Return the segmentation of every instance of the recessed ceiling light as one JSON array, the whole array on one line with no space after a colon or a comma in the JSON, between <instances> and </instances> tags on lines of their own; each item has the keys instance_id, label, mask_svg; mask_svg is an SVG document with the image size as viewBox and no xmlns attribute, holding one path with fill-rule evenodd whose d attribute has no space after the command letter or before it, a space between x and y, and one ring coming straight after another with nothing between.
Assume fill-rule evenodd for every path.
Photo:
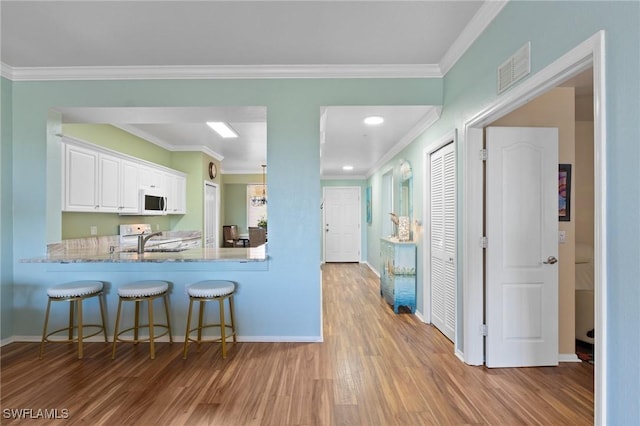
<instances>
[{"instance_id":1,"label":"recessed ceiling light","mask_svg":"<svg viewBox=\"0 0 640 426\"><path fill-rule=\"evenodd\" d=\"M369 116L364 119L364 123L368 125L378 125L384 122L384 118L380 116Z\"/></svg>"},{"instance_id":2,"label":"recessed ceiling light","mask_svg":"<svg viewBox=\"0 0 640 426\"><path fill-rule=\"evenodd\" d=\"M233 129L225 122L207 122L207 124L223 138L236 138L240 135Z\"/></svg>"},{"instance_id":3,"label":"recessed ceiling light","mask_svg":"<svg viewBox=\"0 0 640 426\"><path fill-rule=\"evenodd\" d=\"M351 165L346 165L342 167L343 170L348 171L353 170L354 167Z\"/></svg>"}]
</instances>

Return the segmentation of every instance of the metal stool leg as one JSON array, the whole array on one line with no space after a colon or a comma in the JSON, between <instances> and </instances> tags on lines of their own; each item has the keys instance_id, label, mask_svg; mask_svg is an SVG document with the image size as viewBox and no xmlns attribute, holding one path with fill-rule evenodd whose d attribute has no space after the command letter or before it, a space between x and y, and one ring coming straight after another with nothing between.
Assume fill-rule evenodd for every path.
<instances>
[{"instance_id":1,"label":"metal stool leg","mask_svg":"<svg viewBox=\"0 0 640 426\"><path fill-rule=\"evenodd\" d=\"M168 295L166 292L163 297L164 301L166 319L167 323L168 330L170 343L171 345L173 343L172 332L170 320L170 314L168 302Z\"/></svg>"},{"instance_id":2,"label":"metal stool leg","mask_svg":"<svg viewBox=\"0 0 640 426\"><path fill-rule=\"evenodd\" d=\"M41 343L39 358L41 359L43 355L44 351L44 347L46 339L47 330L49 317L51 304L51 298L48 298L47 308L46 311L44 325L42 338Z\"/></svg>"},{"instance_id":3,"label":"metal stool leg","mask_svg":"<svg viewBox=\"0 0 640 426\"><path fill-rule=\"evenodd\" d=\"M148 307L148 311L149 331L150 351L150 355L151 359L155 359L154 333L154 327L153 308L153 304L154 298L147 299Z\"/></svg>"},{"instance_id":4,"label":"metal stool leg","mask_svg":"<svg viewBox=\"0 0 640 426\"><path fill-rule=\"evenodd\" d=\"M77 335L78 333L78 359L83 359L83 337L84 333L83 324L83 299L80 297L75 300L77 307L78 315L77 313L78 330Z\"/></svg>"},{"instance_id":5,"label":"metal stool leg","mask_svg":"<svg viewBox=\"0 0 640 426\"><path fill-rule=\"evenodd\" d=\"M139 337L139 324L140 306L141 302L137 299L135 302L135 306L134 327L134 345L138 343Z\"/></svg>"},{"instance_id":6,"label":"metal stool leg","mask_svg":"<svg viewBox=\"0 0 640 426\"><path fill-rule=\"evenodd\" d=\"M118 307L116 316L116 320L114 334L113 342L112 355L112 359L115 359L116 347L118 340L118 336L120 320L122 303L122 299L120 298L118 303Z\"/></svg>"},{"instance_id":7,"label":"metal stool leg","mask_svg":"<svg viewBox=\"0 0 640 426\"><path fill-rule=\"evenodd\" d=\"M193 304L193 300L194 299L190 298L188 311L186 328L184 345L183 354L183 359L186 359L187 357L188 346L190 337L190 327L192 311Z\"/></svg>"},{"instance_id":8,"label":"metal stool leg","mask_svg":"<svg viewBox=\"0 0 640 426\"><path fill-rule=\"evenodd\" d=\"M202 340L202 333L204 321L204 314L205 304L206 302L200 299L199 304L199 316L198 320L197 339L198 350L199 352L201 346Z\"/></svg>"},{"instance_id":9,"label":"metal stool leg","mask_svg":"<svg viewBox=\"0 0 640 426\"><path fill-rule=\"evenodd\" d=\"M104 294L102 292L98 297L99 299L101 315L102 322L102 326L105 342L106 343L108 343L108 340L106 326L106 320L105 311L106 311L104 298L105 298Z\"/></svg>"},{"instance_id":10,"label":"metal stool leg","mask_svg":"<svg viewBox=\"0 0 640 426\"><path fill-rule=\"evenodd\" d=\"M75 308L73 298L72 300L70 300L69 310L69 314L68 335L68 340L72 341L73 339L73 332L74 320Z\"/></svg>"},{"instance_id":11,"label":"metal stool leg","mask_svg":"<svg viewBox=\"0 0 640 426\"><path fill-rule=\"evenodd\" d=\"M231 328L233 335L233 342L235 343L237 342L236 338L235 323L234 306L233 299L233 294L231 294L228 299L230 315L231 324Z\"/></svg>"},{"instance_id":12,"label":"metal stool leg","mask_svg":"<svg viewBox=\"0 0 640 426\"><path fill-rule=\"evenodd\" d=\"M226 358L226 329L225 325L224 304L224 296L217 299L219 303L220 321L221 344L221 347L223 359Z\"/></svg>"}]
</instances>

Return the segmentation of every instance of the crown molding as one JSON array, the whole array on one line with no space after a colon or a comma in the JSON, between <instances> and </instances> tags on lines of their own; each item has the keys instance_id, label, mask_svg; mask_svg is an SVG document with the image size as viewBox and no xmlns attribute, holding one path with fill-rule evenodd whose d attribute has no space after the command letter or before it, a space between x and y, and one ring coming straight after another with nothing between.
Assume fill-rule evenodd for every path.
<instances>
[{"instance_id":1,"label":"crown molding","mask_svg":"<svg viewBox=\"0 0 640 426\"><path fill-rule=\"evenodd\" d=\"M171 144L164 140L141 130L132 125L124 124L115 124L111 123L111 125L133 135L163 148L172 152L183 152L188 151L192 152L197 151L202 152L219 161L223 161L224 156L203 145L197 145L179 146Z\"/></svg>"},{"instance_id":2,"label":"crown molding","mask_svg":"<svg viewBox=\"0 0 640 426\"><path fill-rule=\"evenodd\" d=\"M443 76L438 65L425 64L371 65L272 65L238 66L128 66L106 67L12 67L2 63L2 75L13 81L99 80L142 80L165 79L286 79L347 78L439 78Z\"/></svg>"},{"instance_id":3,"label":"crown molding","mask_svg":"<svg viewBox=\"0 0 640 426\"><path fill-rule=\"evenodd\" d=\"M362 175L350 175L346 173L344 174L335 174L321 175L321 179L324 180L366 180L368 176Z\"/></svg>"},{"instance_id":4,"label":"crown molding","mask_svg":"<svg viewBox=\"0 0 640 426\"><path fill-rule=\"evenodd\" d=\"M247 175L249 174L260 175L262 174L262 170L249 169L245 169L229 170L222 168L221 171L222 174L235 175ZM261 182L251 183L258 185L256 184L262 185L262 183Z\"/></svg>"},{"instance_id":5,"label":"crown molding","mask_svg":"<svg viewBox=\"0 0 640 426\"><path fill-rule=\"evenodd\" d=\"M13 68L3 62L0 62L0 76L10 80L13 80Z\"/></svg>"},{"instance_id":6,"label":"crown molding","mask_svg":"<svg viewBox=\"0 0 640 426\"><path fill-rule=\"evenodd\" d=\"M408 133L382 157L371 167L367 173L366 178L371 177L376 171L380 169L403 149L411 143L427 129L440 118L442 110L442 106L434 106L424 116Z\"/></svg>"},{"instance_id":7,"label":"crown molding","mask_svg":"<svg viewBox=\"0 0 640 426\"><path fill-rule=\"evenodd\" d=\"M483 32L500 12L508 2L510 0L500 0L498 1L485 1L473 17L442 58L439 65L443 76L448 72Z\"/></svg>"}]
</instances>

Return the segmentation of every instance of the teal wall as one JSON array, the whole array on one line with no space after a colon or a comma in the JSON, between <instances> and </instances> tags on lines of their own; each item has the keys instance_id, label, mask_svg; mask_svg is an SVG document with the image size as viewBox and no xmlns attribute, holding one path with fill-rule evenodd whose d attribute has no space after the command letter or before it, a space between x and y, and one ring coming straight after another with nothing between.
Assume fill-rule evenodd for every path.
<instances>
[{"instance_id":1,"label":"teal wall","mask_svg":"<svg viewBox=\"0 0 640 426\"><path fill-rule=\"evenodd\" d=\"M187 283L203 277L236 279L240 283L237 300L241 336L293 336L312 339L320 335L320 289L318 262L321 254L320 235L309 231L317 227L321 217L317 204L321 191L319 172L319 107L326 105L379 105L444 104L441 119L367 181L373 188L375 206L382 173L403 157L412 162L415 177L423 175L422 149L455 129L459 129L458 154L465 144L462 125L496 101L496 67L526 42L531 41L532 75L601 29L606 31L607 151L607 258L608 266L607 335L609 344L607 366L607 424L640 424L640 367L636 359L639 351L640 297L640 223L636 218L640 207L640 78L640 2L535 2L511 0L443 80L398 79L119 81L13 82L13 133L8 140L2 133L2 242L10 237L12 248L2 247L3 305L2 339L20 335L37 336L41 325L46 286L62 280L99 277L116 287L127 280L160 276L174 282L173 313L184 315L180 289ZM17 263L19 259L43 254L46 238L45 194L46 164L45 122L48 109L54 106L203 106L207 105L262 105L268 108L269 208L269 270L261 272L223 272L195 267L178 268L174 265L102 265L98 268L82 265L45 265ZM367 261L376 267L381 219L374 207L374 222L367 229ZM9 292L3 281L7 275L13 278L13 316L6 321L4 299ZM414 215L422 216L422 186L419 178L414 179ZM111 291L108 302L112 318L115 299ZM5 191L7 168L11 174L9 191ZM6 105L5 83L1 100ZM5 237L7 225L14 235ZM422 258L422 246L418 246L418 258ZM459 183L465 170L459 170Z\"/></svg>"},{"instance_id":2,"label":"teal wall","mask_svg":"<svg viewBox=\"0 0 640 426\"><path fill-rule=\"evenodd\" d=\"M0 201L0 325L0 340L4 340L13 335L12 321L13 315L13 209L13 181L12 176L13 170L12 153L13 149L12 142L12 85L10 81L4 78L0 78Z\"/></svg>"}]
</instances>

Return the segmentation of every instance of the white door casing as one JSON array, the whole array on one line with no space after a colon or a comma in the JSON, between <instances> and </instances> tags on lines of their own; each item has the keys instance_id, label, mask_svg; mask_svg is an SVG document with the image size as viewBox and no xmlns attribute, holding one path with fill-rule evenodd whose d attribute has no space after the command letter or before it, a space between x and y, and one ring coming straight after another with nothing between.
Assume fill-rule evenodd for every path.
<instances>
[{"instance_id":1,"label":"white door casing","mask_svg":"<svg viewBox=\"0 0 640 426\"><path fill-rule=\"evenodd\" d=\"M486 131L487 143L486 225L488 242L486 252L486 314L487 322L486 363L488 367L512 367L558 365L558 130L554 128L489 127Z\"/></svg>"},{"instance_id":2,"label":"white door casing","mask_svg":"<svg viewBox=\"0 0 640 426\"><path fill-rule=\"evenodd\" d=\"M430 254L429 271L431 291L431 322L450 340L455 341L456 305L456 252L456 156L454 142L450 143L429 155L429 190L430 194L429 221L430 236L429 234Z\"/></svg>"},{"instance_id":3,"label":"white door casing","mask_svg":"<svg viewBox=\"0 0 640 426\"><path fill-rule=\"evenodd\" d=\"M218 236L219 221L218 194L218 185L210 182L205 181L204 188L204 230L205 228L203 244L205 248L215 248L219 247Z\"/></svg>"},{"instance_id":4,"label":"white door casing","mask_svg":"<svg viewBox=\"0 0 640 426\"><path fill-rule=\"evenodd\" d=\"M360 262L361 229L361 212L360 205L361 195L360 187L324 187L323 217L324 257L325 262Z\"/></svg>"}]
</instances>

